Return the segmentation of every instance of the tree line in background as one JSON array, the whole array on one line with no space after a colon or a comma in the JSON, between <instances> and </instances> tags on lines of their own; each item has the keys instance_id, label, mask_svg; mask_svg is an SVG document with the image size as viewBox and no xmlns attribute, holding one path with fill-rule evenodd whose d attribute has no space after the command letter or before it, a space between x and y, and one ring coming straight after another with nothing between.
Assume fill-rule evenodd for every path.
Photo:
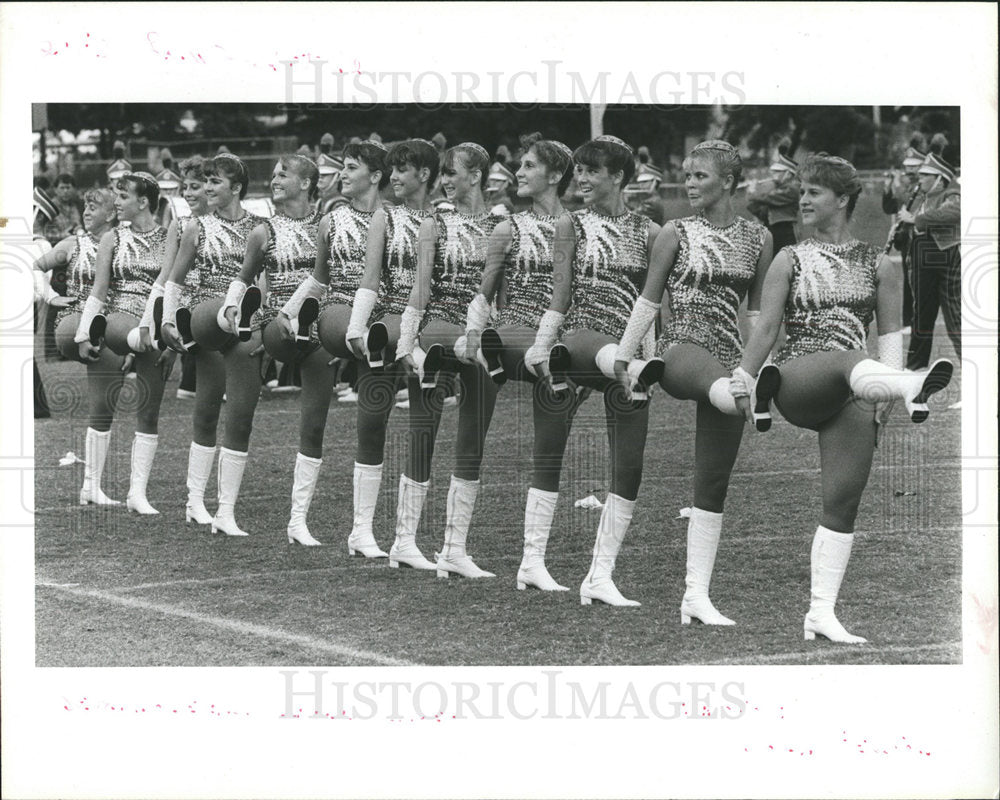
<instances>
[{"instance_id":1,"label":"tree line in background","mask_svg":"<svg viewBox=\"0 0 1000 800\"><path fill-rule=\"evenodd\" d=\"M114 103L86 104L47 104L47 129L53 131L99 130L97 159L110 160L114 141L123 140L133 148L149 143L226 143L226 138L239 138L246 149L275 152L275 139L281 139L279 150L293 142L315 145L324 133L333 133L338 149L353 136L364 138L376 131L387 143L416 135L429 138L440 131L450 144L471 139L483 145L493 154L502 144L514 151L521 134L535 130L574 145L590 137L590 116L588 105L519 105L435 106L390 104L340 107L280 106L269 104ZM824 151L850 159L860 169L884 168L897 163L912 133L944 133L950 144L943 157L958 167L960 123L958 107L784 106L750 105L733 107L622 105L605 109L603 131L621 136L634 145L647 147L654 164L678 168L691 139L724 138L740 145L751 154L749 164L768 162L779 142L784 141L793 157L799 151Z\"/></svg>"}]
</instances>

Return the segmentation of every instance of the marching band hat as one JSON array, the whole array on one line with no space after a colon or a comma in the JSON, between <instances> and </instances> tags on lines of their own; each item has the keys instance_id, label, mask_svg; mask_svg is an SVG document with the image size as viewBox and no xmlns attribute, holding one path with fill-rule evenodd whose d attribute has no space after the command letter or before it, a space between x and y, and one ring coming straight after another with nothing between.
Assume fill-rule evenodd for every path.
<instances>
[{"instance_id":1,"label":"marching band hat","mask_svg":"<svg viewBox=\"0 0 1000 800\"><path fill-rule=\"evenodd\" d=\"M514 174L500 162L494 162L490 168L488 179L489 182L500 181L504 181L512 185L517 182Z\"/></svg>"},{"instance_id":2,"label":"marching band hat","mask_svg":"<svg viewBox=\"0 0 1000 800\"><path fill-rule=\"evenodd\" d=\"M790 158L782 154L778 154L770 166L770 170L785 171L796 173L798 169L798 164Z\"/></svg>"},{"instance_id":3,"label":"marching band hat","mask_svg":"<svg viewBox=\"0 0 1000 800\"><path fill-rule=\"evenodd\" d=\"M907 148L904 158L902 163L904 167L909 167L920 166L925 162L927 155L916 148L911 146Z\"/></svg>"},{"instance_id":4,"label":"marching band hat","mask_svg":"<svg viewBox=\"0 0 1000 800\"><path fill-rule=\"evenodd\" d=\"M106 173L109 181L113 181L122 177L127 173L132 172L132 165L122 157L112 162L107 168Z\"/></svg>"},{"instance_id":5,"label":"marching band hat","mask_svg":"<svg viewBox=\"0 0 1000 800\"><path fill-rule=\"evenodd\" d=\"M644 163L639 166L634 180L639 183L646 183L653 182L660 183L663 179L663 174L661 170L654 165L649 163Z\"/></svg>"},{"instance_id":6,"label":"marching band hat","mask_svg":"<svg viewBox=\"0 0 1000 800\"><path fill-rule=\"evenodd\" d=\"M919 169L917 174L927 174L938 175L944 178L950 183L955 181L956 175L953 167L935 154L930 153Z\"/></svg>"},{"instance_id":7,"label":"marching band hat","mask_svg":"<svg viewBox=\"0 0 1000 800\"><path fill-rule=\"evenodd\" d=\"M321 153L316 161L320 175L327 175L340 173L344 167L344 162L325 153Z\"/></svg>"},{"instance_id":8,"label":"marching band hat","mask_svg":"<svg viewBox=\"0 0 1000 800\"><path fill-rule=\"evenodd\" d=\"M170 168L166 168L156 175L156 180L160 189L167 190L176 189L180 188L182 178L174 172Z\"/></svg>"}]
</instances>

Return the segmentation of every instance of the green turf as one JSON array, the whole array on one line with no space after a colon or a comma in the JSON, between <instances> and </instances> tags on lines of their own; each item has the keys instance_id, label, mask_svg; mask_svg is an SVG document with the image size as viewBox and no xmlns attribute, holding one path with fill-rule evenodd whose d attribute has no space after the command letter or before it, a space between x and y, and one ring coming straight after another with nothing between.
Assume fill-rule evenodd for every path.
<instances>
[{"instance_id":1,"label":"green turf","mask_svg":"<svg viewBox=\"0 0 1000 800\"><path fill-rule=\"evenodd\" d=\"M85 421L78 404L83 368L69 363L41 364L55 414L36 424L36 581L36 602L36 661L39 666L175 666L325 665L402 662L467 665L545 664L836 663L958 663L961 659L961 488L959 412L943 410L954 394L934 404L929 422L913 427L898 408L880 449L861 507L854 553L838 606L840 620L871 643L861 647L803 641L801 627L809 596L809 548L819 516L819 461L815 435L779 420L766 436L748 432L735 470L712 590L714 603L740 624L729 629L679 625L686 521L677 518L678 509L691 503L694 405L655 396L644 478L631 531L619 557L615 579L626 595L643 602L638 610L580 606L576 590L588 567L599 512L572 508L572 502L595 490L602 500L607 490L607 462L602 403L594 396L582 407L572 436L547 562L554 577L573 589L560 594L515 591L514 578L520 558L524 499L531 471L530 395L516 383L502 390L468 545L478 564L498 574L494 580L448 579L348 557L355 406L332 404L320 485L309 516L311 531L326 547L289 547L284 536L297 440L298 402L296 395L264 396L258 410L237 518L252 535L244 539L217 536L183 521L191 401L175 400L176 374L167 389L150 500L163 513L141 520L120 508L103 510L75 505L83 466L56 466L68 449L82 456ZM457 413L445 415L418 544L429 558L441 543ZM405 412L394 412L375 532L385 550L392 542L398 475L405 449ZM115 425L104 485L110 497L125 499L134 415L123 413ZM942 333L934 346L951 355ZM207 504L214 509L214 471Z\"/></svg>"}]
</instances>

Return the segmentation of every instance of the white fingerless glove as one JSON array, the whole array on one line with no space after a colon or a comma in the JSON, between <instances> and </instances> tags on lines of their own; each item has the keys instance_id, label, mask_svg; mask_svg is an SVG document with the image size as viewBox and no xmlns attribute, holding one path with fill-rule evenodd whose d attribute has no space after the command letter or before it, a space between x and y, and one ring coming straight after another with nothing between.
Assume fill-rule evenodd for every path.
<instances>
[{"instance_id":1,"label":"white fingerless glove","mask_svg":"<svg viewBox=\"0 0 1000 800\"><path fill-rule=\"evenodd\" d=\"M547 362L549 357L549 352L558 339L559 331L565 319L565 315L549 308L543 315L540 321L534 344L528 350L525 355L525 364L531 367Z\"/></svg>"},{"instance_id":2,"label":"white fingerless glove","mask_svg":"<svg viewBox=\"0 0 1000 800\"><path fill-rule=\"evenodd\" d=\"M74 340L74 342L79 343L89 341L90 335L90 327L95 317L103 311L105 304L101 301L91 294L87 299L82 310L81 317Z\"/></svg>"},{"instance_id":3,"label":"white fingerless glove","mask_svg":"<svg viewBox=\"0 0 1000 800\"><path fill-rule=\"evenodd\" d=\"M236 322L231 325L226 317L226 311L230 308L238 308L243 296L247 290L247 284L238 279L234 279L229 286L223 303L217 313L217 323L221 329L230 333L235 334L236 332L235 328L241 321L238 313Z\"/></svg>"},{"instance_id":4,"label":"white fingerless glove","mask_svg":"<svg viewBox=\"0 0 1000 800\"><path fill-rule=\"evenodd\" d=\"M144 327L152 332L154 327L154 314L153 310L156 299L165 295L165 289L163 285L154 282L152 286L144 308L143 314L139 323L140 328Z\"/></svg>"},{"instance_id":5,"label":"white fingerless glove","mask_svg":"<svg viewBox=\"0 0 1000 800\"><path fill-rule=\"evenodd\" d=\"M659 313L660 303L654 303L640 296L636 301L616 352L615 360L628 362L633 359L651 325Z\"/></svg>"},{"instance_id":6,"label":"white fingerless glove","mask_svg":"<svg viewBox=\"0 0 1000 800\"><path fill-rule=\"evenodd\" d=\"M415 346L420 323L424 315L424 311L420 311L408 305L401 316L399 337L396 349L397 358L401 358L407 355L412 355Z\"/></svg>"},{"instance_id":7,"label":"white fingerless glove","mask_svg":"<svg viewBox=\"0 0 1000 800\"><path fill-rule=\"evenodd\" d=\"M364 340L366 332L367 323L374 309L377 299L377 292L361 287L355 293L352 305L350 318L346 334L348 344L351 339L358 338Z\"/></svg>"},{"instance_id":8,"label":"white fingerless glove","mask_svg":"<svg viewBox=\"0 0 1000 800\"><path fill-rule=\"evenodd\" d=\"M162 324L168 324L176 326L176 314L179 307L182 293L182 285L168 280L164 288L164 302Z\"/></svg>"},{"instance_id":9,"label":"white fingerless glove","mask_svg":"<svg viewBox=\"0 0 1000 800\"><path fill-rule=\"evenodd\" d=\"M290 298L280 310L284 314L291 319L297 318L302 305L307 298L312 297L321 301L327 289L327 285L319 282L310 274L297 288Z\"/></svg>"},{"instance_id":10,"label":"white fingerless glove","mask_svg":"<svg viewBox=\"0 0 1000 800\"><path fill-rule=\"evenodd\" d=\"M738 366L733 372L730 382L729 390L732 397L736 398L749 397L756 379L742 368Z\"/></svg>"},{"instance_id":11,"label":"white fingerless glove","mask_svg":"<svg viewBox=\"0 0 1000 800\"><path fill-rule=\"evenodd\" d=\"M466 332L472 331L481 332L488 326L492 310L483 293L477 293L468 307L466 326Z\"/></svg>"}]
</instances>

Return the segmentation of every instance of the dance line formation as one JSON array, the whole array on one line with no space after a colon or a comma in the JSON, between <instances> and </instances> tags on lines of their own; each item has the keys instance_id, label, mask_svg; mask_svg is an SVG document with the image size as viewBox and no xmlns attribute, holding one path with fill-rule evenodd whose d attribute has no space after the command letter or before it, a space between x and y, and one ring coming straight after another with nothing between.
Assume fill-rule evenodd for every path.
<instances>
[{"instance_id":1,"label":"dance line formation","mask_svg":"<svg viewBox=\"0 0 1000 800\"><path fill-rule=\"evenodd\" d=\"M781 153L776 160L780 200L759 203L761 222L736 215L733 198L744 176L740 152L725 140L703 141L691 150L682 167L691 216L659 222L629 207L628 192L653 174L623 139L603 134L574 149L534 133L517 165L496 164L478 143L464 142L443 151L427 140L351 142L337 157L294 154L279 158L271 176L269 217L247 211L248 166L234 153L188 158L168 178L184 202L157 222L165 180L116 161L107 186L85 192L81 233L71 234L36 262L37 271L66 270L68 297L56 299L42 281L37 293L59 307L56 344L65 357L85 364L88 412L81 505L120 505L101 490L120 381L133 368L141 387L125 508L141 517L159 514L146 497L155 466L163 388L179 353L194 359L197 374L187 472L186 522L232 538L264 534L236 521L262 381L262 357L295 366L301 376L299 435L287 528L288 544L321 545L306 520L322 471L325 427L336 384L335 361L356 366L357 432L349 554L447 577L486 579L496 576L472 559L470 533L497 396L510 380L532 386L533 474L524 504L524 543L515 587L568 592L546 568L565 450L577 410L593 391L603 396L611 477L589 565L580 563L580 603L639 607L612 580L616 559L630 528L643 474L647 434L655 388L696 404L694 499L688 526L682 624L735 625L713 605L709 594L729 483L747 422L760 434L770 429L773 406L794 426L818 432L822 493L811 553L811 595L803 636L863 644L833 613L851 552L858 507L869 476L880 425L894 401L901 401L915 424L928 418L928 397L949 385L954 365L942 358L928 366L929 339L918 341L904 370L902 271L881 246L854 239L849 224L863 186L852 163L822 152L798 163ZM431 559L416 545L442 414L456 384L462 397L444 531ZM408 395L408 451L399 480L394 540L375 526L389 423L401 385ZM954 170L932 152L919 163L919 188L949 212ZM491 185L500 180L531 206L519 211L492 203ZM955 257L911 203L899 218ZM213 465L217 465L218 501L214 515L204 502ZM318 186L339 180L337 203L317 201ZM584 207L569 212L562 199L572 178ZM796 243L792 223L796 211L813 236ZM876 322L878 360L867 353L867 331ZM773 352L783 323L786 341ZM743 307L749 336L740 332Z\"/></svg>"}]
</instances>

